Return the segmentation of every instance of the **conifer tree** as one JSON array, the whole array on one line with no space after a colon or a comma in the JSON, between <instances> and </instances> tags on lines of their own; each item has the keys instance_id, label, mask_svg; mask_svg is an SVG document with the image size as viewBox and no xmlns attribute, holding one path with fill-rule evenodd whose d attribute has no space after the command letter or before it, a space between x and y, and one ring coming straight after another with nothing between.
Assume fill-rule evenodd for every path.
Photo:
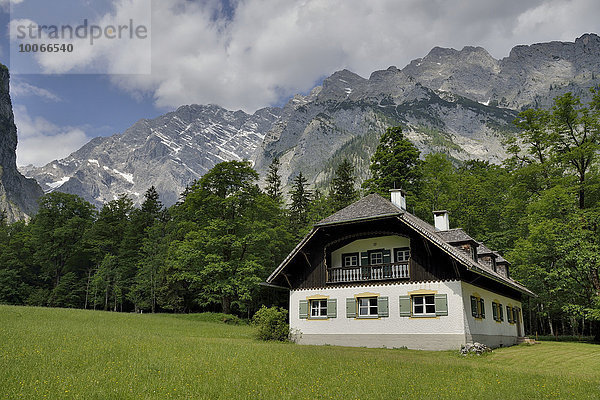
<instances>
[{"instance_id":1,"label":"conifer tree","mask_svg":"<svg viewBox=\"0 0 600 400\"><path fill-rule=\"evenodd\" d=\"M358 199L358 192L355 188L355 177L354 175L355 171L354 166L350 163L348 159L344 159L336 168L335 175L332 181L331 201L335 212L347 206Z\"/></svg>"},{"instance_id":2,"label":"conifer tree","mask_svg":"<svg viewBox=\"0 0 600 400\"><path fill-rule=\"evenodd\" d=\"M283 200L283 194L282 189L281 178L279 174L279 170L280 164L279 160L276 156L273 160L269 166L269 170L266 179L267 186L266 187L266 192L268 196L277 201L282 202Z\"/></svg>"},{"instance_id":3,"label":"conifer tree","mask_svg":"<svg viewBox=\"0 0 600 400\"><path fill-rule=\"evenodd\" d=\"M303 229L308 224L308 216L310 204L310 194L307 189L307 180L301 172L294 178L292 189L290 192L291 201L290 210L290 221L292 229L296 232Z\"/></svg>"},{"instance_id":4,"label":"conifer tree","mask_svg":"<svg viewBox=\"0 0 600 400\"><path fill-rule=\"evenodd\" d=\"M363 187L372 193L379 193L387 198L389 189L398 188L404 189L409 195L413 195L418 192L421 174L421 162L419 159L420 151L403 135L401 127L389 127L381 138L378 146L371 160L370 170L372 177L363 183Z\"/></svg>"}]
</instances>

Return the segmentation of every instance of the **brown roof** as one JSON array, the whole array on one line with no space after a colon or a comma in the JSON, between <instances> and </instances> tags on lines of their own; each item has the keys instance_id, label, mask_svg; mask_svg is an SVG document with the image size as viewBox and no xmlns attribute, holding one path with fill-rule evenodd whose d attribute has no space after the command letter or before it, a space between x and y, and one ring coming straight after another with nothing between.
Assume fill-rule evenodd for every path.
<instances>
[{"instance_id":1,"label":"brown roof","mask_svg":"<svg viewBox=\"0 0 600 400\"><path fill-rule=\"evenodd\" d=\"M441 237L447 242L449 243L472 242L477 242L473 238L468 235L462 228L456 228L454 229L450 229L446 231L437 231L437 234Z\"/></svg>"},{"instance_id":2,"label":"brown roof","mask_svg":"<svg viewBox=\"0 0 600 400\"><path fill-rule=\"evenodd\" d=\"M454 229L447 231L437 231L435 227L406 211L402 210L394 205L388 200L377 194L371 194L354 203L315 224L313 229L295 248L269 277L266 282L270 283L283 269L287 264L315 233L321 227L334 224L341 224L361 220L374 219L395 216L435 244L448 254L460 262L470 270L505 284L523 293L535 296L531 291L513 279L500 274L484 263L473 260L469 255L451 244L473 239L461 229ZM494 253L480 243L480 249Z\"/></svg>"},{"instance_id":3,"label":"brown roof","mask_svg":"<svg viewBox=\"0 0 600 400\"><path fill-rule=\"evenodd\" d=\"M389 201L377 194L371 194L355 202L315 224L317 226L327 225L359 220L377 218L385 216L399 215L404 211L394 205Z\"/></svg>"},{"instance_id":4,"label":"brown roof","mask_svg":"<svg viewBox=\"0 0 600 400\"><path fill-rule=\"evenodd\" d=\"M493 251L483 244L484 243L479 242L479 246L477 251L478 255L490 255L497 256L497 252Z\"/></svg>"}]
</instances>

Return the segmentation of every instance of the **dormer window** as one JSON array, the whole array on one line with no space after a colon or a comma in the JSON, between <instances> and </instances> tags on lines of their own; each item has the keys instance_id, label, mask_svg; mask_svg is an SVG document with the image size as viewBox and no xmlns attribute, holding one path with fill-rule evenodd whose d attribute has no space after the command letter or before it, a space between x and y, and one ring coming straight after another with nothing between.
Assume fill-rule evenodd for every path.
<instances>
[{"instance_id":1,"label":"dormer window","mask_svg":"<svg viewBox=\"0 0 600 400\"><path fill-rule=\"evenodd\" d=\"M472 245L470 246L471 252L471 256L474 261L477 262L478 258L477 250L477 246Z\"/></svg>"}]
</instances>

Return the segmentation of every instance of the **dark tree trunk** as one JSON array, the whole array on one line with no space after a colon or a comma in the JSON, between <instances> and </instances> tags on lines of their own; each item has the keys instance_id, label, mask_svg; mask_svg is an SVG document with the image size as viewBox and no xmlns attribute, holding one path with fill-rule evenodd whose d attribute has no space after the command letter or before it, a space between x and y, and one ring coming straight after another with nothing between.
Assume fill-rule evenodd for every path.
<instances>
[{"instance_id":1,"label":"dark tree trunk","mask_svg":"<svg viewBox=\"0 0 600 400\"><path fill-rule=\"evenodd\" d=\"M222 299L222 312L226 314L230 314L231 312L231 301L230 297L226 296L223 296Z\"/></svg>"}]
</instances>

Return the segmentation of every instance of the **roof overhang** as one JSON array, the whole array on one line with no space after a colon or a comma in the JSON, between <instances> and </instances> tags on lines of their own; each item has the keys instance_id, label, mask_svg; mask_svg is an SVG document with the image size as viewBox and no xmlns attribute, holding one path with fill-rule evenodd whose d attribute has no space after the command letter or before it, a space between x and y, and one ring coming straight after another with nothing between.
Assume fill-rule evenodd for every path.
<instances>
[{"instance_id":1,"label":"roof overhang","mask_svg":"<svg viewBox=\"0 0 600 400\"><path fill-rule=\"evenodd\" d=\"M302 248L316 233L319 229L318 227L314 227L298 244L288 255L273 272L266 280L266 284L272 284L273 280L278 276L287 265L296 255Z\"/></svg>"},{"instance_id":2,"label":"roof overhang","mask_svg":"<svg viewBox=\"0 0 600 400\"><path fill-rule=\"evenodd\" d=\"M496 273L485 269L479 265L469 257L456 248L422 227L421 224L417 223L417 218L408 213L400 212L393 213L336 222L324 223L316 224L312 230L305 236L285 259L280 264L266 280L267 285L278 286L271 284L289 263L301 250L305 245L319 230L330 226L343 225L351 223L363 222L394 217L411 228L419 234L462 265L468 270L509 287L523 294L530 296L537 297L537 295L515 281L511 279L503 277Z\"/></svg>"}]
</instances>

